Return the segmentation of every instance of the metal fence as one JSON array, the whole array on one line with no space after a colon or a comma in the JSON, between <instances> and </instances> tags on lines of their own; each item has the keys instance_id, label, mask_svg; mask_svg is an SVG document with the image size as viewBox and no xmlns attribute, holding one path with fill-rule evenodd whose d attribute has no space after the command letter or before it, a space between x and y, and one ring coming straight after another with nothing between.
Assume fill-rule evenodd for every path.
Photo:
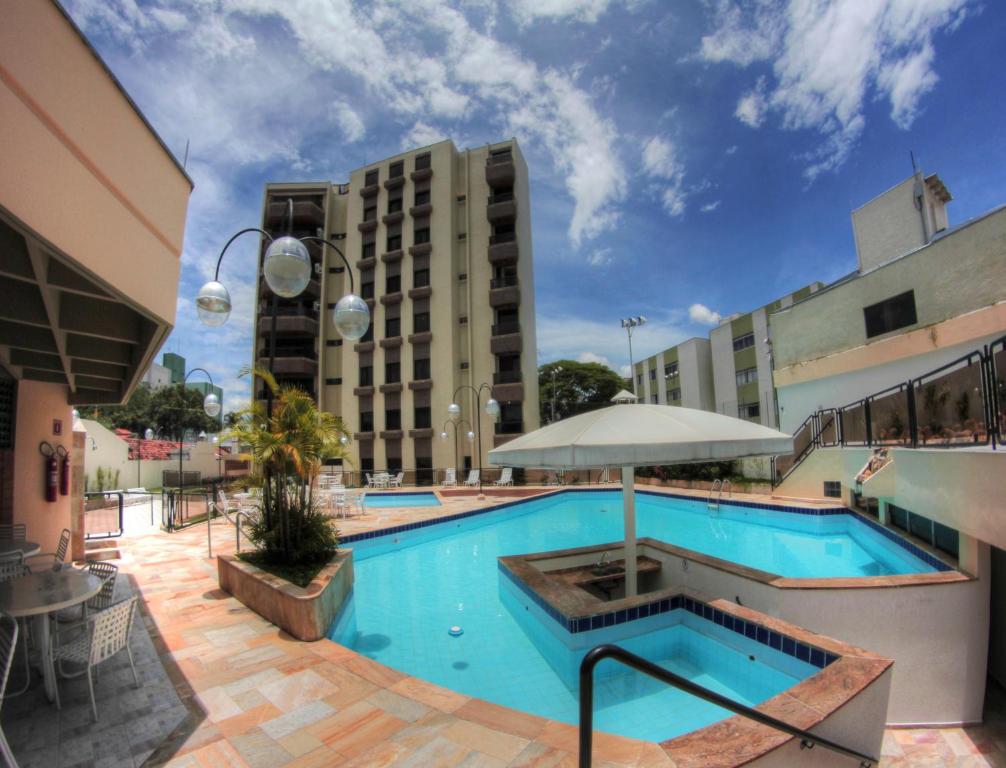
<instances>
[{"instance_id":1,"label":"metal fence","mask_svg":"<svg viewBox=\"0 0 1006 768\"><path fill-rule=\"evenodd\" d=\"M113 491L91 492L85 493L84 518L84 533L85 539L93 539L112 538L122 535L123 531L124 507L124 493L118 489Z\"/></svg>"},{"instance_id":2,"label":"metal fence","mask_svg":"<svg viewBox=\"0 0 1006 768\"><path fill-rule=\"evenodd\" d=\"M776 486L808 457L816 447L841 446L924 448L953 448L988 446L994 450L1006 444L1006 335L994 342L922 375L840 407L820 410L812 414L794 432L794 453L773 457L773 478Z\"/></svg>"}]
</instances>

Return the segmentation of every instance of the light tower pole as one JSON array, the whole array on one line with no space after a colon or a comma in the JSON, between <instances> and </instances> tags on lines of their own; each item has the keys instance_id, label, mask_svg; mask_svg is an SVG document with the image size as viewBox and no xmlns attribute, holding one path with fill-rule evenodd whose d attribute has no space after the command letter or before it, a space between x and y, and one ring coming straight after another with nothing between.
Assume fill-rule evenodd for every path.
<instances>
[{"instance_id":1,"label":"light tower pole","mask_svg":"<svg viewBox=\"0 0 1006 768\"><path fill-rule=\"evenodd\" d=\"M630 363L630 376L633 388L633 393L638 396L636 389L636 378L634 368L634 363L632 349L632 336L634 328L644 325L648 320L643 316L635 316L620 320L621 326L627 331L629 351Z\"/></svg>"}]
</instances>

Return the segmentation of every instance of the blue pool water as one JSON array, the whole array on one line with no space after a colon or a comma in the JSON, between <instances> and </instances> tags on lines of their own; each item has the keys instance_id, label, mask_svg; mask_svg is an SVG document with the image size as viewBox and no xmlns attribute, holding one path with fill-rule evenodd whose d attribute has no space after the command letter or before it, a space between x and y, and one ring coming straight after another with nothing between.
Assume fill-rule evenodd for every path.
<instances>
[{"instance_id":1,"label":"blue pool water","mask_svg":"<svg viewBox=\"0 0 1006 768\"><path fill-rule=\"evenodd\" d=\"M415 507L440 506L440 502L434 493L367 493L364 497L365 506L373 508L398 507Z\"/></svg>"},{"instance_id":2,"label":"blue pool water","mask_svg":"<svg viewBox=\"0 0 1006 768\"><path fill-rule=\"evenodd\" d=\"M391 667L463 693L561 721L577 722L577 692L564 682L561 666L534 624L514 617L523 607L498 570L497 557L617 541L623 536L620 492L561 494L442 524L354 543L355 591L330 631L331 638ZM856 576L930 571L934 570L850 515L813 516L723 505L719 514L710 515L704 503L637 494L637 533L774 573L794 577ZM676 619L672 610L646 634L622 644L641 648L645 655L743 703L759 703L806 675L759 647L759 665L751 664L744 649L725 650L709 622ZM725 712L628 671L606 676L596 695L596 728L651 741L670 738L722 718ZM451 638L446 631L455 624L465 629L462 637Z\"/></svg>"}]
</instances>

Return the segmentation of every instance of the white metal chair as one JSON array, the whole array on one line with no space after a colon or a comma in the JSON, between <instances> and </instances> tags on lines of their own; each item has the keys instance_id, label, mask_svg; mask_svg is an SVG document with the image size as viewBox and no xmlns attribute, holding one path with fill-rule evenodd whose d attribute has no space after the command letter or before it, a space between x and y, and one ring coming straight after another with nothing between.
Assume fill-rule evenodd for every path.
<instances>
[{"instance_id":1,"label":"white metal chair","mask_svg":"<svg viewBox=\"0 0 1006 768\"><path fill-rule=\"evenodd\" d=\"M501 471L499 479L495 481L494 485L498 487L507 486L513 486L514 483L512 475L513 471L511 467L504 467Z\"/></svg>"},{"instance_id":2,"label":"white metal chair","mask_svg":"<svg viewBox=\"0 0 1006 768\"><path fill-rule=\"evenodd\" d=\"M442 487L457 487L457 481L456 468L446 468L444 478L441 484Z\"/></svg>"},{"instance_id":3,"label":"white metal chair","mask_svg":"<svg viewBox=\"0 0 1006 768\"><path fill-rule=\"evenodd\" d=\"M27 537L26 523L16 523L14 524L0 524L0 539L9 539L17 541L25 541Z\"/></svg>"},{"instance_id":4,"label":"white metal chair","mask_svg":"<svg viewBox=\"0 0 1006 768\"><path fill-rule=\"evenodd\" d=\"M51 652L54 663L62 666L62 661L85 665L89 688L92 712L95 722L98 716L94 692L92 671L97 665L125 649L128 655L135 686L139 688L140 684L129 644L137 597L133 596L125 599L89 616L79 623L58 629L54 636ZM64 642L60 642L60 636L71 632L75 633ZM57 683L56 690L57 709L61 707Z\"/></svg>"},{"instance_id":5,"label":"white metal chair","mask_svg":"<svg viewBox=\"0 0 1006 768\"><path fill-rule=\"evenodd\" d=\"M13 552L0 558L0 582L16 579L29 574L30 570L24 563L22 552ZM23 687L18 690L6 695L10 697L19 695L28 689L30 682L30 676L29 657L27 641L27 626L24 618L15 620L21 627L20 636L23 648L25 681ZM5 671L3 687L5 692L7 679ZM4 663L1 655L0 657L0 664ZM0 744L1 752L4 744ZM15 641L17 638L17 633L15 633ZM9 663L7 671L9 672Z\"/></svg>"},{"instance_id":6,"label":"white metal chair","mask_svg":"<svg viewBox=\"0 0 1006 768\"><path fill-rule=\"evenodd\" d=\"M467 487L473 487L479 485L480 475L480 470L476 469L470 470L468 478L465 480L464 485Z\"/></svg>"},{"instance_id":7,"label":"white metal chair","mask_svg":"<svg viewBox=\"0 0 1006 768\"><path fill-rule=\"evenodd\" d=\"M29 563L29 569L44 570L46 563L40 559L45 558L51 558L49 565L52 571L59 571L66 563L66 557L70 542L71 534L69 529L64 528L61 532L55 551L50 553L39 553L28 557Z\"/></svg>"},{"instance_id":8,"label":"white metal chair","mask_svg":"<svg viewBox=\"0 0 1006 768\"><path fill-rule=\"evenodd\" d=\"M0 614L0 704L2 704L15 654L19 635L18 622L12 617L6 614ZM1 728L0 730L0 752L8 768L18 768L18 764Z\"/></svg>"},{"instance_id":9,"label":"white metal chair","mask_svg":"<svg viewBox=\"0 0 1006 768\"><path fill-rule=\"evenodd\" d=\"M390 487L402 488L405 474L404 471L399 471L395 477L390 477L388 483Z\"/></svg>"},{"instance_id":10,"label":"white metal chair","mask_svg":"<svg viewBox=\"0 0 1006 768\"><path fill-rule=\"evenodd\" d=\"M365 473L366 483L366 488L375 488L376 486L375 481L373 477L370 473Z\"/></svg>"}]
</instances>

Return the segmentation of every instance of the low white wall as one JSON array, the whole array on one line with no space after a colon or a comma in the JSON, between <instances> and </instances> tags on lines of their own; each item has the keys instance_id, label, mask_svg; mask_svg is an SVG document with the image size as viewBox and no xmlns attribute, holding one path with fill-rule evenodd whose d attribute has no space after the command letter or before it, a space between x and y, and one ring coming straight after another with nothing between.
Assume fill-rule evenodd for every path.
<instances>
[{"instance_id":1,"label":"low white wall","mask_svg":"<svg viewBox=\"0 0 1006 768\"><path fill-rule=\"evenodd\" d=\"M690 560L686 560L648 547L645 553L665 563L660 575L661 586L675 585L693 589L709 597L722 597L805 628L863 648L895 660L887 720L889 724L927 724L972 723L981 722L985 685L989 631L990 550L985 544L979 547L977 580L954 583L892 587L815 589L782 589Z\"/></svg>"},{"instance_id":2,"label":"low white wall","mask_svg":"<svg viewBox=\"0 0 1006 768\"><path fill-rule=\"evenodd\" d=\"M849 487L872 453L869 448L817 448L775 489L775 495L787 497L804 498L823 498L823 481L840 481L842 485L842 499L833 500L839 502L849 499Z\"/></svg>"}]
</instances>

